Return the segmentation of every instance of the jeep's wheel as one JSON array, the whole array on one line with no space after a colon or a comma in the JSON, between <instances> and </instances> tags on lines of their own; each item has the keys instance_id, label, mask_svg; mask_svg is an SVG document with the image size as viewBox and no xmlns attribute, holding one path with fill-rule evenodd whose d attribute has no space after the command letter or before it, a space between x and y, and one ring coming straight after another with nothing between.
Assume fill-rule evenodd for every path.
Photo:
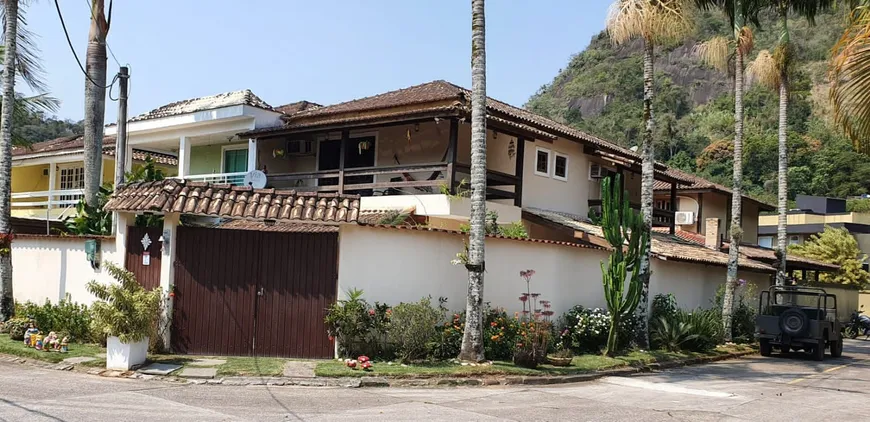
<instances>
[{"instance_id":1,"label":"jeep's wheel","mask_svg":"<svg viewBox=\"0 0 870 422\"><path fill-rule=\"evenodd\" d=\"M843 346L843 340L841 339L831 343L830 349L830 353L832 357L837 358L842 356Z\"/></svg>"},{"instance_id":2,"label":"jeep's wheel","mask_svg":"<svg viewBox=\"0 0 870 422\"><path fill-rule=\"evenodd\" d=\"M817 345L814 347L813 352L814 359L817 361L823 361L825 356L825 348L826 344L825 340L819 340Z\"/></svg>"},{"instance_id":3,"label":"jeep's wheel","mask_svg":"<svg viewBox=\"0 0 870 422\"><path fill-rule=\"evenodd\" d=\"M769 341L770 340L761 340L760 343L760 353L761 355L766 357L771 355L772 350L772 346Z\"/></svg>"}]
</instances>

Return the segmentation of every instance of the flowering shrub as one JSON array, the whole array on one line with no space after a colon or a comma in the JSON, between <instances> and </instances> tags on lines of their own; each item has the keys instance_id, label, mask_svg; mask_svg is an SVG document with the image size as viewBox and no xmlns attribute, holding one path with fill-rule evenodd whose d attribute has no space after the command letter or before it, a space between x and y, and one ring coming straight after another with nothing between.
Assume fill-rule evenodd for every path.
<instances>
[{"instance_id":1,"label":"flowering shrub","mask_svg":"<svg viewBox=\"0 0 870 422\"><path fill-rule=\"evenodd\" d=\"M464 313L454 313L437 328L436 338L430 346L430 356L437 360L446 360L456 358L460 352L464 329L465 324L464 319Z\"/></svg>"},{"instance_id":2,"label":"flowering shrub","mask_svg":"<svg viewBox=\"0 0 870 422\"><path fill-rule=\"evenodd\" d=\"M539 319L528 321L520 321L519 328L520 332L516 338L516 346L513 360L516 365L532 369L536 368L538 364L545 362L546 356L550 341L552 324L548 321Z\"/></svg>"},{"instance_id":3,"label":"flowering shrub","mask_svg":"<svg viewBox=\"0 0 870 422\"><path fill-rule=\"evenodd\" d=\"M485 310L484 319L484 343L485 355L488 359L497 360L510 360L513 356L518 333L520 332L520 324L517 318L513 318L508 316L504 309L498 308L493 309L489 308Z\"/></svg>"},{"instance_id":4,"label":"flowering shrub","mask_svg":"<svg viewBox=\"0 0 870 422\"><path fill-rule=\"evenodd\" d=\"M345 356L371 355L381 357L388 357L392 352L386 336L388 322L392 311L388 305L377 303L372 307L362 298L363 290L352 289L347 292L348 299L341 300L327 309L327 315L325 321L330 339L337 341L340 355Z\"/></svg>"},{"instance_id":5,"label":"flowering shrub","mask_svg":"<svg viewBox=\"0 0 870 422\"><path fill-rule=\"evenodd\" d=\"M559 335L557 347L565 347L579 353L598 353L606 346L609 329L610 319L609 311L599 308L590 309L577 305L561 317L559 324ZM621 321L619 329L619 344L629 344L636 321L632 315Z\"/></svg>"}]
</instances>

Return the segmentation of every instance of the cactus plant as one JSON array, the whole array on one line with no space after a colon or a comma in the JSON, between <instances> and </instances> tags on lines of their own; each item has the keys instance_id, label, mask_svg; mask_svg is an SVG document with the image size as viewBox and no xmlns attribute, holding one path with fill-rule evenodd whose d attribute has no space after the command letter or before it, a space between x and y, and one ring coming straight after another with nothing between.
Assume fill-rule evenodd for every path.
<instances>
[{"instance_id":1,"label":"cactus plant","mask_svg":"<svg viewBox=\"0 0 870 422\"><path fill-rule=\"evenodd\" d=\"M605 354L612 357L618 349L617 339L621 320L633 313L639 302L642 288L640 277L640 259L644 255L649 234L644 228L644 224L640 213L630 207L627 192L623 191L621 176L606 177L602 182L602 227L605 238L613 249L606 262L601 262L602 276L605 298L610 314L610 325Z\"/></svg>"}]
</instances>

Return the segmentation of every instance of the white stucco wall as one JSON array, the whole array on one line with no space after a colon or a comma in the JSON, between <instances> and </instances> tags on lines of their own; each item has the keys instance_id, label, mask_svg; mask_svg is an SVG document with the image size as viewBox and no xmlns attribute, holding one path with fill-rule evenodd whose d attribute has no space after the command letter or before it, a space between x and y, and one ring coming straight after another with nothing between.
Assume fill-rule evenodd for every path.
<instances>
[{"instance_id":1,"label":"white stucco wall","mask_svg":"<svg viewBox=\"0 0 870 422\"><path fill-rule=\"evenodd\" d=\"M588 215L588 198L598 198L599 182L589 180L589 160L587 155L583 153L583 148L581 144L560 138L551 143L540 141L528 142L525 147L523 198L523 206L565 212L583 216ZM550 177L535 174L536 147L551 150L550 169ZM552 170L555 152L569 156L567 182L552 178Z\"/></svg>"},{"instance_id":2,"label":"white stucco wall","mask_svg":"<svg viewBox=\"0 0 870 422\"><path fill-rule=\"evenodd\" d=\"M394 304L412 301L431 295L435 304L440 296L447 297L449 310L464 310L467 287L467 270L461 266L454 266L449 263L463 247L463 236L445 233L343 226L340 233L339 294L343 297L349 288L364 289L366 300ZM607 256L603 251L565 246L490 238L486 240L487 270L485 277L485 301L513 312L523 310L518 298L527 288L519 274L520 270L531 269L537 270L531 286L532 291L541 293L543 299L552 301L553 310L559 315L575 304L596 307L604 306L599 262Z\"/></svg>"},{"instance_id":3,"label":"white stucco wall","mask_svg":"<svg viewBox=\"0 0 870 422\"><path fill-rule=\"evenodd\" d=\"M349 288L364 289L366 300L392 304L414 301L431 294L434 302L442 296L448 297L448 307L452 310L464 310L467 287L467 272L463 266L453 266L449 263L462 248L464 237L457 234L345 226L340 231L339 289L342 297ZM541 293L543 299L551 300L557 317L576 304L590 307L604 307L600 262L608 257L605 251L557 245L489 238L486 242L487 271L485 277L484 301L514 312L522 309L518 297L525 289L525 283L518 275L525 268L537 270L532 282L532 291ZM681 308L711 307L718 286L725 282L725 267L653 259L650 300L658 293L674 293ZM756 292L769 286L768 275L741 271L738 276L756 285Z\"/></svg>"},{"instance_id":4,"label":"white stucco wall","mask_svg":"<svg viewBox=\"0 0 870 422\"><path fill-rule=\"evenodd\" d=\"M65 297L67 293L71 295L73 301L85 304L91 304L95 299L86 289L86 284L90 281L110 282L112 279L105 270L105 264L97 270L92 269L84 251L85 238L52 236L38 237L23 236L14 240L12 253L13 265L13 287L15 300L22 302L31 301L40 304L49 299L53 304ZM101 238L102 254L101 262L112 262L117 264L121 259L115 252L115 240L110 238Z\"/></svg>"}]
</instances>

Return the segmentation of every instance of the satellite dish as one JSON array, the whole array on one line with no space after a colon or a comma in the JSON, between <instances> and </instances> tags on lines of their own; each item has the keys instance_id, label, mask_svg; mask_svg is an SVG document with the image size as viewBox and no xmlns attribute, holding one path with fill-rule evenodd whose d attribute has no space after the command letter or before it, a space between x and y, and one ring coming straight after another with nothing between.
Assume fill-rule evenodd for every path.
<instances>
[{"instance_id":1,"label":"satellite dish","mask_svg":"<svg viewBox=\"0 0 870 422\"><path fill-rule=\"evenodd\" d=\"M267 182L267 177L265 173L258 170L254 170L249 172L244 176L244 180L243 182L245 186L250 186L256 189L260 189L265 187Z\"/></svg>"}]
</instances>

